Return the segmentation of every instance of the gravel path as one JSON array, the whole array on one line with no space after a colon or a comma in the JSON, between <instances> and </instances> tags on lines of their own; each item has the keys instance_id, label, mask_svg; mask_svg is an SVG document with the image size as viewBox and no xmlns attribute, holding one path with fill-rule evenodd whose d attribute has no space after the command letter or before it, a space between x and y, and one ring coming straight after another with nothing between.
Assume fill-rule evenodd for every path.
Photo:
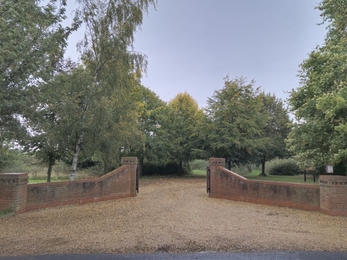
<instances>
[{"instance_id":1,"label":"gravel path","mask_svg":"<svg viewBox=\"0 0 347 260\"><path fill-rule=\"evenodd\" d=\"M140 192L137 197L82 205L65 206L34 211L4 219L0 219L0 256L66 253L118 253L167 252L190 252L213 251L239 252L264 251L347 251L347 218L330 216L321 213L217 199L209 198L206 192L205 179L193 178L171 179L160 178L140 181Z\"/></svg>"}]
</instances>

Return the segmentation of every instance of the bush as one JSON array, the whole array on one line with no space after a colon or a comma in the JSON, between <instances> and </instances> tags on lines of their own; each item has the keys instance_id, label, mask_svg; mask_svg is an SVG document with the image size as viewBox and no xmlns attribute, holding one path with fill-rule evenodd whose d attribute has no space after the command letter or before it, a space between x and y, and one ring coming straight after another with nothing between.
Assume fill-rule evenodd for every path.
<instances>
[{"instance_id":1,"label":"bush","mask_svg":"<svg viewBox=\"0 0 347 260\"><path fill-rule=\"evenodd\" d=\"M271 161L266 164L266 172L271 175L280 175L291 176L300 174L300 169L295 160L291 159L276 159Z\"/></svg>"},{"instance_id":2,"label":"bush","mask_svg":"<svg viewBox=\"0 0 347 260\"><path fill-rule=\"evenodd\" d=\"M191 170L206 170L207 165L208 167L209 162L206 160L195 160L189 163Z\"/></svg>"},{"instance_id":3,"label":"bush","mask_svg":"<svg viewBox=\"0 0 347 260\"><path fill-rule=\"evenodd\" d=\"M242 175L246 175L252 172L253 168L251 164L247 164L243 165L237 165L232 167L231 170L236 173Z\"/></svg>"},{"instance_id":4,"label":"bush","mask_svg":"<svg viewBox=\"0 0 347 260\"><path fill-rule=\"evenodd\" d=\"M179 172L179 164L174 162L170 162L165 165L149 162L145 162L142 166L142 175L147 175L145 176L154 175L181 175L190 174L190 170L188 164L183 163L182 168L182 172Z\"/></svg>"},{"instance_id":5,"label":"bush","mask_svg":"<svg viewBox=\"0 0 347 260\"><path fill-rule=\"evenodd\" d=\"M164 168L163 166L156 163L147 162L142 165L142 173L140 174L148 176L151 175L159 175L163 173L164 172Z\"/></svg>"}]
</instances>

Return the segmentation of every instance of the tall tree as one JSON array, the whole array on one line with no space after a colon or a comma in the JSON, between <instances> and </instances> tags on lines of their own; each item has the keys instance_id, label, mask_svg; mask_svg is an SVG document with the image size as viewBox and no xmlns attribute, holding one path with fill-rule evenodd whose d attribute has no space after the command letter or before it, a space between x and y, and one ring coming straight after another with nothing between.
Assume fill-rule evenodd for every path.
<instances>
[{"instance_id":1,"label":"tall tree","mask_svg":"<svg viewBox=\"0 0 347 260\"><path fill-rule=\"evenodd\" d=\"M23 118L33 102L32 97L39 94L37 86L39 82L45 81L49 81L56 64L62 58L66 45L66 39L71 32L78 27L79 23L76 20L71 27L62 27L61 23L65 18L65 9L66 1L50 1L44 5L39 1L31 0L8 1L1 1L0 8L0 96L0 141L20 138L25 130L21 123L21 119ZM0 151L2 147L0 143Z\"/></svg>"},{"instance_id":2,"label":"tall tree","mask_svg":"<svg viewBox=\"0 0 347 260\"><path fill-rule=\"evenodd\" d=\"M289 149L295 153L298 160L303 166L320 166L328 164L347 166L347 140L346 136L347 130L347 101L347 69L346 65L347 51L347 5L345 1L337 0L323 0L318 7L322 12L323 21L328 23L328 31L323 46L317 47L301 65L300 77L301 81L298 89L292 91L289 100L292 110L295 113L296 121L293 125L292 130L289 136Z\"/></svg>"},{"instance_id":3,"label":"tall tree","mask_svg":"<svg viewBox=\"0 0 347 260\"><path fill-rule=\"evenodd\" d=\"M90 104L90 100L84 100L92 95L88 87L91 81L89 75L82 66L78 67L73 62L66 62L57 70L53 79L48 82L42 83L38 86L40 90L40 95L34 96L35 102L33 102L29 110L34 112L29 113L26 125L30 130L30 134L20 142L27 151L35 154L42 163L48 163L47 181L49 181L52 167L56 160L66 157L78 141L77 134L79 130L88 128L87 122L91 122L92 116L89 111L85 110L86 103Z\"/></svg>"},{"instance_id":4,"label":"tall tree","mask_svg":"<svg viewBox=\"0 0 347 260\"><path fill-rule=\"evenodd\" d=\"M158 154L156 154L156 139L160 126L160 115L166 107L166 103L159 98L154 92L145 87L139 84L135 89L134 87L133 96L136 100L138 111L138 115L139 129L144 135L144 142L137 149L136 155L139 159L140 163L142 166L145 160L153 162L158 161Z\"/></svg>"},{"instance_id":5,"label":"tall tree","mask_svg":"<svg viewBox=\"0 0 347 260\"><path fill-rule=\"evenodd\" d=\"M211 124L208 128L212 130L208 137L209 148L212 156L225 157L228 163L228 168L231 168L232 163L237 164L247 163L253 160L257 147L259 138L262 134L262 130L266 121L266 117L261 113L262 103L258 96L258 89L254 89L254 82L247 83L246 78L236 78L231 80L227 77L225 81L224 89L216 90L211 98L207 101L208 105L206 112Z\"/></svg>"},{"instance_id":6,"label":"tall tree","mask_svg":"<svg viewBox=\"0 0 347 260\"><path fill-rule=\"evenodd\" d=\"M64 52L66 45L66 40L72 28L63 28L60 24L65 17L65 1L62 1L62 6L58 7L55 4L56 1L51 1L45 6L38 6L39 1L3 1L0 6L0 40L1 44L0 53L0 96L2 101L0 105L0 126L3 127L17 119L12 115L22 113L25 106L25 102L30 98L30 90L36 90L29 87L36 86L38 80L46 79L50 77L52 71Z\"/></svg>"},{"instance_id":7,"label":"tall tree","mask_svg":"<svg viewBox=\"0 0 347 260\"><path fill-rule=\"evenodd\" d=\"M277 98L274 94L268 94L261 92L258 97L262 100L262 106L261 113L266 119L265 124L262 130L262 134L257 143L258 145L256 149L257 151L257 161L261 163L262 167L261 175L265 175L265 165L266 161L273 159L277 157L282 158L290 155L286 148L286 139L290 130L289 126L290 122L289 116L282 100Z\"/></svg>"},{"instance_id":8,"label":"tall tree","mask_svg":"<svg viewBox=\"0 0 347 260\"><path fill-rule=\"evenodd\" d=\"M110 0L106 1L90 0L79 0L80 8L78 13L80 18L86 26L86 31L84 39L81 43L82 59L92 79L88 87L93 94L108 97L115 95L119 97L128 97L131 93L131 89L134 85L134 78L133 73L136 73L139 79L141 73L145 68L146 62L144 56L130 51L132 47L135 32L142 22L143 12L147 12L150 5L155 4L155 0ZM79 154L86 135L83 125L78 133L71 167L70 180L74 180ZM92 109L89 104L85 104L84 110ZM127 102L128 98L122 99L118 99L119 102Z\"/></svg>"},{"instance_id":9,"label":"tall tree","mask_svg":"<svg viewBox=\"0 0 347 260\"><path fill-rule=\"evenodd\" d=\"M199 123L203 115L203 111L198 107L198 103L186 92L175 95L177 96L168 103L169 113L167 118L166 125L164 128L166 131L167 144L170 145L171 160L175 161L179 163L179 170L182 171L183 163L187 163L193 158L194 142L193 143L194 137L195 129Z\"/></svg>"}]
</instances>

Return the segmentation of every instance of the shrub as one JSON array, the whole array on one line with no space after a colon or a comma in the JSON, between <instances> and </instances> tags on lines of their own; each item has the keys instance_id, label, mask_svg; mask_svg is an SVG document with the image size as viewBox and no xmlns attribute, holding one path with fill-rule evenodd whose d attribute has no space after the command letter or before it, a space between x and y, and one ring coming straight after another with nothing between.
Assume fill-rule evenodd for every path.
<instances>
[{"instance_id":1,"label":"shrub","mask_svg":"<svg viewBox=\"0 0 347 260\"><path fill-rule=\"evenodd\" d=\"M189 163L191 169L194 170L206 170L207 165L208 167L209 162L206 160L195 160Z\"/></svg>"},{"instance_id":2,"label":"shrub","mask_svg":"<svg viewBox=\"0 0 347 260\"><path fill-rule=\"evenodd\" d=\"M147 162L142 165L142 175L159 175L163 173L164 171L164 166L156 163Z\"/></svg>"},{"instance_id":3,"label":"shrub","mask_svg":"<svg viewBox=\"0 0 347 260\"><path fill-rule=\"evenodd\" d=\"M282 175L291 176L300 174L300 169L295 160L291 159L276 159L271 161L266 164L266 172L271 175Z\"/></svg>"},{"instance_id":4,"label":"shrub","mask_svg":"<svg viewBox=\"0 0 347 260\"><path fill-rule=\"evenodd\" d=\"M188 174L190 173L189 164L185 164L185 162L182 166L182 170L183 171L179 172L179 164L175 162L170 162L164 165L159 164L150 162L145 162L142 166L142 175L148 175L146 176L153 175L183 175Z\"/></svg>"},{"instance_id":5,"label":"shrub","mask_svg":"<svg viewBox=\"0 0 347 260\"><path fill-rule=\"evenodd\" d=\"M232 167L231 170L236 173L242 175L246 175L252 172L253 168L251 164L247 164L243 165L237 165Z\"/></svg>"}]
</instances>

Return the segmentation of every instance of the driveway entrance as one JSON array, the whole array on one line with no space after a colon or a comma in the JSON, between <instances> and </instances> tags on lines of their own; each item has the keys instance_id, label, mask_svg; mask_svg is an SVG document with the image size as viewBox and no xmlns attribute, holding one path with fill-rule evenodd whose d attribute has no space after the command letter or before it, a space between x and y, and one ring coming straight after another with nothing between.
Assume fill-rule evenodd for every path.
<instances>
[{"instance_id":1,"label":"driveway entrance","mask_svg":"<svg viewBox=\"0 0 347 260\"><path fill-rule=\"evenodd\" d=\"M73 205L50 208L29 212L5 219L0 220L0 256L69 253L139 253L170 252L200 252L215 251L224 252L279 251L347 251L346 235L347 225L346 217L333 217L322 213L218 199L209 198L206 192L206 178L187 178L155 178L141 179L140 193L136 197L81 205Z\"/></svg>"}]
</instances>

